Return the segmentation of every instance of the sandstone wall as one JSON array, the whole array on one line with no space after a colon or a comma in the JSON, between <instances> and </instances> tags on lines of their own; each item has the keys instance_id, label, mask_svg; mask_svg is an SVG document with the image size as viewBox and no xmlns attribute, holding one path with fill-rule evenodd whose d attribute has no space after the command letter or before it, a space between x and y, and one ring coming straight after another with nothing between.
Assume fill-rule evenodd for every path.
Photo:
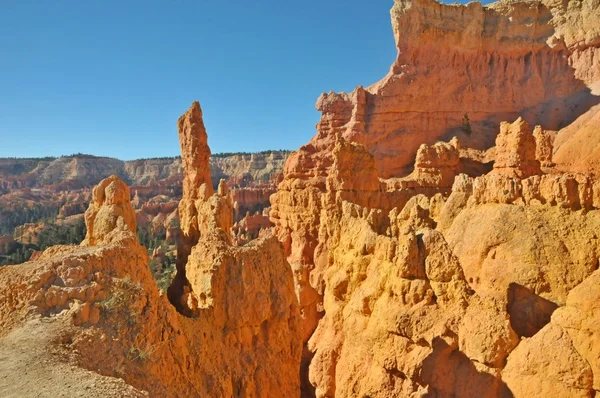
<instances>
[{"instance_id":1,"label":"sandstone wall","mask_svg":"<svg viewBox=\"0 0 600 398\"><path fill-rule=\"evenodd\" d=\"M399 56L383 81L367 88L359 87L351 93L323 94L316 103L322 114L315 137L287 160L279 190L271 197L271 217L294 273L306 347L303 358L303 388L320 396L508 396L525 394L527 382L518 387L502 378L507 359L523 338L543 333L555 308L565 305L569 291L585 280L597 267L595 178L582 167L575 173L560 174L562 138L560 132L555 143L551 132L570 123L598 100L591 91L598 80L597 63L592 60L598 46L600 9L594 2L501 2L485 7L480 4L446 5L427 0L411 1L397 0L392 10L392 23ZM573 384L563 377L554 391L572 393L576 387L583 397L594 393L588 369L584 381ZM583 352L567 348L569 341L549 339L562 346L576 363ZM594 133L591 126L570 149L573 159L584 138ZM451 144L434 142L458 136ZM516 120L499 127L501 120ZM471 175L454 179L462 171ZM471 126L463 125L467 113Z\"/></svg>"},{"instance_id":2,"label":"sandstone wall","mask_svg":"<svg viewBox=\"0 0 600 398\"><path fill-rule=\"evenodd\" d=\"M591 0L580 2L500 2L485 6L475 2L466 6L441 4L433 0L396 0L391 14L398 55L388 75L381 81L367 88L359 87L351 93L324 93L317 102L317 109L323 113L316 135L311 143L315 150L327 153L327 137L339 132L349 139L363 144L375 157L379 176L384 178L404 176L410 172L415 153L421 144L432 144L441 139L457 135L467 146L485 148L493 145L497 125L504 120L513 120L522 115L530 124L541 124L543 128L554 130L566 126L597 100L589 90L599 79L598 66L593 56L598 50L600 17L597 5ZM467 134L461 129L465 113L470 117L472 134Z\"/></svg>"}]
</instances>

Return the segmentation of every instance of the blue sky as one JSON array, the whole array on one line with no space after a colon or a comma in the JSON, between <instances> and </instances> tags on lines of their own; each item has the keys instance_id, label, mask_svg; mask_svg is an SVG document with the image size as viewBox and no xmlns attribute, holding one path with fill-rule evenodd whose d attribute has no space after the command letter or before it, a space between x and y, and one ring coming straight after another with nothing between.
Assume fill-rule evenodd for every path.
<instances>
[{"instance_id":1,"label":"blue sky","mask_svg":"<svg viewBox=\"0 0 600 398\"><path fill-rule=\"evenodd\" d=\"M309 140L320 115L313 107L319 94L329 91L351 91L355 86L373 84L386 74L396 55L389 17L392 0L305 0L299 3L277 0L171 0L82 1L68 0L3 0L0 21L0 156L54 156L79 152L129 159L177 155L179 151L175 122L194 100L199 100L203 109L212 152L255 151L270 149L295 149Z\"/></svg>"}]
</instances>

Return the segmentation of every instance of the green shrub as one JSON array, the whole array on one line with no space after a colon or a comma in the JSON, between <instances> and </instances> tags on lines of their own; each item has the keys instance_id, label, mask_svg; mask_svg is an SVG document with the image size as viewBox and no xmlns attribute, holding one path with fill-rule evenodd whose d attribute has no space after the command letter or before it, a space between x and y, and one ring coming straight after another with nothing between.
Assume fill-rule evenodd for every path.
<instances>
[{"instance_id":1,"label":"green shrub","mask_svg":"<svg viewBox=\"0 0 600 398\"><path fill-rule=\"evenodd\" d=\"M463 115L461 130L470 136L472 132L471 124L470 121L469 117L467 113L465 113L464 117Z\"/></svg>"}]
</instances>

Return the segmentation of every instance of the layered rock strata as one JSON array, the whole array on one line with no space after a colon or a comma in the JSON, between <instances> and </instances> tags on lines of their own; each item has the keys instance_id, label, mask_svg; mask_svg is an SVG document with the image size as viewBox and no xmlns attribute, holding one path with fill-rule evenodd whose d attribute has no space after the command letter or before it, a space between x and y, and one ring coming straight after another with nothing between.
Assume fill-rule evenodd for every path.
<instances>
[{"instance_id":1,"label":"layered rock strata","mask_svg":"<svg viewBox=\"0 0 600 398\"><path fill-rule=\"evenodd\" d=\"M65 340L82 352L81 364L110 375L119 374L130 383L158 395L213 396L271 396L370 397L595 397L600 391L598 307L600 184L595 174L595 145L585 146L586 138L595 139L594 87L600 76L597 62L600 8L595 1L500 2L492 5L445 5L429 0L396 0L391 13L399 56L385 79L366 89L360 87L350 94L324 94L316 104L323 113L315 138L287 159L282 180L271 199L274 236L266 233L246 246L235 247L234 211L240 209L223 180L215 191L209 168L209 151L199 103L194 103L178 122L185 182L179 210L180 222L177 275L167 294L177 313L149 282L146 254L133 237L124 187L116 178L97 188L89 211L87 247L50 249L36 262L0 270L1 335L18 328L31 302L42 316L54 316L64 310L86 335ZM111 318L101 311L118 289L128 293L125 306ZM158 353L156 362L139 361L148 351ZM107 322L133 319L128 327ZM583 114L572 126L561 127Z\"/></svg>"},{"instance_id":2,"label":"layered rock strata","mask_svg":"<svg viewBox=\"0 0 600 398\"><path fill-rule=\"evenodd\" d=\"M591 89L600 79L600 67L595 62L600 34L600 13L594 1L570 2L498 2L485 6L475 2L465 5L447 5L431 0L396 0L391 12L393 29L398 55L388 75L381 81L367 88L358 87L351 93L325 93L317 100L317 109L322 112L317 134L310 145L324 157L331 153L327 143L336 133L361 144L375 156L378 175L383 178L398 177L409 174L416 150L424 143L430 145L441 139L456 135L469 147L487 148L493 145L497 126L502 120L514 120L521 115L530 125L540 124L545 129L556 130L568 124L599 100L591 94ZM464 116L468 115L468 129Z\"/></svg>"}]
</instances>

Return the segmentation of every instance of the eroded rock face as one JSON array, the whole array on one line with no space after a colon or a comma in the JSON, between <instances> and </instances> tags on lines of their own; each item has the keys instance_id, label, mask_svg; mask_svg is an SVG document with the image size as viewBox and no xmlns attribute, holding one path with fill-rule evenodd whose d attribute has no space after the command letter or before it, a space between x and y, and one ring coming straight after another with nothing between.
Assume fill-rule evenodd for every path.
<instances>
[{"instance_id":1,"label":"eroded rock face","mask_svg":"<svg viewBox=\"0 0 600 398\"><path fill-rule=\"evenodd\" d=\"M587 172L558 173L554 163L554 130L575 118L595 101L589 89L597 80L596 65L588 57L596 51L600 8L588 0L577 4L552 2L449 5L426 1L395 1L392 16L399 57L384 80L368 88L359 87L351 93L323 94L316 103L322 115L314 138L288 159L277 193L272 196L271 218L294 273L306 345L303 361L305 389L314 388L316 396L513 396L502 375L512 353L520 348L524 339L542 333L556 308L565 305L568 294L595 270L599 255L594 232L597 228L597 180ZM588 382L576 386L590 396L594 390ZM455 135L460 138L449 143L435 142ZM387 319L396 313L403 321ZM464 113L471 121L466 127Z\"/></svg>"},{"instance_id":2,"label":"eroded rock face","mask_svg":"<svg viewBox=\"0 0 600 398\"><path fill-rule=\"evenodd\" d=\"M454 177L459 173L460 167L460 148L457 140L455 139L450 143L439 142L430 146L423 143L419 148L416 155L414 170L406 179L415 180L420 184L426 186L435 186L447 188L451 188L454 181Z\"/></svg>"},{"instance_id":3,"label":"eroded rock face","mask_svg":"<svg viewBox=\"0 0 600 398\"><path fill-rule=\"evenodd\" d=\"M32 330L31 318L43 317L50 337L42 341L46 355L54 355L59 349L63 358L70 358L72 369L86 368L93 374L121 378L140 392L145 389L152 396L226 397L237 396L269 397L281 395L297 397L300 393L299 373L301 349L299 317L292 276L279 241L267 235L242 248L232 246L230 232L233 221L233 208L226 184L222 180L215 194L211 190L206 141L199 105L195 103L179 122L186 177L183 200L182 233L188 244L182 247L186 262L181 262L182 269L168 295L184 315L178 313L165 294L159 291L149 269L146 249L140 245L135 234L135 216L128 187L116 177L107 178L95 188L92 202L86 215L87 237L82 246L58 246L48 249L34 262L0 268L0 346L7 333L40 334ZM102 385L93 385L89 393L101 391ZM128 390L123 389L122 396L128 396Z\"/></svg>"},{"instance_id":4,"label":"eroded rock face","mask_svg":"<svg viewBox=\"0 0 600 398\"><path fill-rule=\"evenodd\" d=\"M114 239L118 238L116 231L129 233L135 236L136 230L136 219L134 210L130 202L130 191L128 186L116 176L111 176L98 184L93 191L92 200L88 209L85 214L86 229L87 227L86 237L82 244L92 246L99 244L109 243Z\"/></svg>"},{"instance_id":5,"label":"eroded rock face","mask_svg":"<svg viewBox=\"0 0 600 398\"><path fill-rule=\"evenodd\" d=\"M554 141L556 136L554 132L543 130L540 126L536 126L533 131L533 135L536 141L536 158L540 163L541 167L548 168L555 166L553 159Z\"/></svg>"},{"instance_id":6,"label":"eroded rock face","mask_svg":"<svg viewBox=\"0 0 600 398\"><path fill-rule=\"evenodd\" d=\"M541 174L540 164L536 150L536 140L528 124L522 118L518 118L515 122L511 124L504 122L500 124L500 132L496 139L495 161L492 173L510 177L523 178Z\"/></svg>"},{"instance_id":7,"label":"eroded rock face","mask_svg":"<svg viewBox=\"0 0 600 398\"><path fill-rule=\"evenodd\" d=\"M550 321L563 312L570 313L569 298L597 267L599 252L595 234L599 221L594 198L595 179L584 175L536 175L524 179L493 173L475 178L457 176L449 198L442 194L413 196L402 206L385 213L384 192L369 190L369 161L358 145L340 142L334 147L334 166L321 196L320 221L313 267L308 269L308 278L297 280L297 292L313 289L316 300L313 319L304 312L305 335L312 324L317 326L308 341L305 359L309 381L318 397L341 396L487 396L496 397L527 396L528 386L536 386L539 394L556 392L560 396L592 396L594 389L591 367L581 358L593 355L586 346L578 349L565 332L547 332ZM367 163L363 174L346 172L353 155ZM579 344L595 341L596 330L586 325L586 332L577 333ZM538 338L544 341L538 350L549 352L537 358L533 342ZM579 329L582 312L568 321ZM301 305L311 309L305 295L299 295ZM592 305L582 310L588 317L595 313ZM521 143L513 149L518 153L529 143ZM552 344L559 345L553 351L548 349ZM563 353L569 360L561 363ZM379 201L371 199L378 192Z\"/></svg>"},{"instance_id":8,"label":"eroded rock face","mask_svg":"<svg viewBox=\"0 0 600 398\"><path fill-rule=\"evenodd\" d=\"M597 5L591 0L576 3L548 1L541 3L519 2L500 2L484 6L476 2L466 6L442 4L432 0L396 0L391 15L398 56L389 73L383 80L367 88L359 87L351 93L324 93L317 102L317 109L323 113L317 134L310 143L317 150L327 151L327 137L333 132L340 132L348 139L361 143L375 156L378 173L381 178L398 177L408 174L416 152L422 143L431 145L445 137L456 135L467 146L485 148L493 146L497 125L503 120L513 120L520 116L532 125L541 124L544 129L556 130L572 121L586 109L586 105L595 101L589 89L599 79L598 67L592 56L598 51L597 44L600 15ZM465 113L469 116L472 134L467 134L462 127Z\"/></svg>"},{"instance_id":9,"label":"eroded rock face","mask_svg":"<svg viewBox=\"0 0 600 398\"><path fill-rule=\"evenodd\" d=\"M271 217L294 272L304 325L304 341L308 340L325 310L323 302L325 285L323 276L330 264L327 253L333 250L329 241L336 231L329 224L340 221L332 215L332 198L338 197L361 206L360 214L383 214L381 228L385 230L387 214L396 206L398 214L411 197L421 193L431 198L438 193L449 194L455 175L464 170L474 176L487 172L486 167L474 167L463 160L463 156L485 163L495 159L496 175L466 182L465 190L452 195L436 223L447 224L461 211L472 196L477 203L517 203L523 197L526 203L557 204L571 209L588 208L594 184L577 175L559 176L542 176L540 161L546 168L551 166L550 142L543 133L537 134L540 146L526 123L541 125L541 130L558 128L560 124L572 120L593 102L589 87L596 81L595 65L589 58L596 50L598 7L588 0L577 5L557 2L535 3L500 3L485 7L475 2L467 6L447 5L427 0L409 1L397 0L392 10L392 22L399 56L388 74L381 82L367 88L359 87L351 93L323 93L316 105L322 116L313 139L290 156L284 170L284 178L272 200ZM435 144L439 139L458 136L463 147L490 148L496 140L499 122L520 118L516 123L505 125L494 154L477 153L449 144ZM368 156L339 152L340 139L361 144ZM341 175L350 176L357 171L362 177L344 181L345 191L334 181ZM340 170L333 164L346 155ZM469 129L465 127L464 114L469 116ZM413 174L407 177L416 156Z\"/></svg>"},{"instance_id":10,"label":"eroded rock face","mask_svg":"<svg viewBox=\"0 0 600 398\"><path fill-rule=\"evenodd\" d=\"M414 203L419 210L402 217L394 217L390 234L379 234L380 222L377 218L362 212L360 207L347 202L339 202L340 207L332 216L337 222L329 224L329 228L338 232L339 240L334 238L330 241L329 261L333 263L324 271L325 286L324 295L325 314L309 342L309 349L315 353L310 365L309 377L318 397L376 395L407 396L420 388L415 381L425 364L457 343L448 327L457 323L464 311L467 299L471 294L461 270L440 235L430 229L429 204L427 200L427 210ZM433 373L420 376L437 386L440 374ZM449 380L440 380L439 387L453 391L454 386L441 386ZM413 321L414 317L420 318L419 324Z\"/></svg>"},{"instance_id":11,"label":"eroded rock face","mask_svg":"<svg viewBox=\"0 0 600 398\"><path fill-rule=\"evenodd\" d=\"M223 344L234 344L235 340L249 356L245 361L256 370L247 370L250 378L237 389L228 392L234 395L244 394L268 397L271 393L299 395L299 378L298 373L301 345L298 306L294 295L292 274L280 243L272 236L266 236L254 242L252 246L237 247L233 245L232 233L234 209L230 192L224 180L220 181L216 194L210 184L209 151L199 105L196 101L190 109L179 119L178 126L184 166L184 180L183 197L179 207L181 226L177 265L178 272L169 290L170 300L185 317L198 318L199 323L213 325L215 330L223 330Z\"/></svg>"},{"instance_id":12,"label":"eroded rock face","mask_svg":"<svg viewBox=\"0 0 600 398\"><path fill-rule=\"evenodd\" d=\"M515 396L524 396L541 397L550 394L561 397L589 397L599 390L599 381L598 340L600 333L597 320L599 315L598 306L598 285L600 273L596 271L570 292L565 306L556 310L552 317L552 321L537 334L530 339L522 342L510 356L503 376Z\"/></svg>"},{"instance_id":13,"label":"eroded rock face","mask_svg":"<svg viewBox=\"0 0 600 398\"><path fill-rule=\"evenodd\" d=\"M183 196L179 205L179 211L181 230L178 255L182 262L186 261L192 246L196 244L200 235L199 227L198 212L195 201L197 200L204 201L208 200L214 192L210 176L209 162L210 152L207 142L207 136L202 117L202 112L198 102L194 102L187 112L180 117L177 124L178 128L182 161L185 172L183 183Z\"/></svg>"},{"instance_id":14,"label":"eroded rock face","mask_svg":"<svg viewBox=\"0 0 600 398\"><path fill-rule=\"evenodd\" d=\"M582 113L592 100L589 89L599 78L597 59L599 9L597 2L501 2L484 8L481 4L445 5L429 0L397 0L391 12L399 55L386 79L370 88L321 96L316 105L323 113L314 139L289 157L278 190L271 196L274 231L243 247L234 246L234 211L241 209L223 181L215 192L210 178L209 151L199 103L194 103L178 122L185 181L179 211L181 220L177 275L166 297L157 293L145 264L147 256L132 234L121 184L116 179L95 193L88 219L90 247L50 249L34 263L0 269L0 333L18 326L31 304L45 317L66 310L75 326L88 328L73 338L84 366L113 376L117 372L130 383L158 395L213 396L298 396L299 392L320 397L461 397L596 396L600 390L598 307L600 203L600 181L585 165L594 163L595 149L585 148L590 163L574 161L578 146L595 132L594 115L578 122L576 131L562 131L554 138L550 130ZM119 291L130 292L116 317L103 313L107 299ZM157 352L157 361L139 362L140 350ZM118 319L133 320L134 327L109 323ZM122 363L133 346L135 364ZM436 142L458 134L460 141ZM466 112L473 125L463 125ZM105 336L116 327L117 335Z\"/></svg>"},{"instance_id":15,"label":"eroded rock face","mask_svg":"<svg viewBox=\"0 0 600 398\"><path fill-rule=\"evenodd\" d=\"M252 215L248 212L240 221L235 223L232 229L232 233L234 244L238 246L241 246L257 238L261 232L273 226L269 218L269 213L270 209L266 209L262 214L258 212Z\"/></svg>"},{"instance_id":16,"label":"eroded rock face","mask_svg":"<svg viewBox=\"0 0 600 398\"><path fill-rule=\"evenodd\" d=\"M270 207L270 196L276 192L277 188L277 183L273 182L262 184L255 184L251 187L239 188L232 188L231 191L232 200L234 205L234 220L237 222L244 218L248 212L252 213L261 212L266 208Z\"/></svg>"}]
</instances>

